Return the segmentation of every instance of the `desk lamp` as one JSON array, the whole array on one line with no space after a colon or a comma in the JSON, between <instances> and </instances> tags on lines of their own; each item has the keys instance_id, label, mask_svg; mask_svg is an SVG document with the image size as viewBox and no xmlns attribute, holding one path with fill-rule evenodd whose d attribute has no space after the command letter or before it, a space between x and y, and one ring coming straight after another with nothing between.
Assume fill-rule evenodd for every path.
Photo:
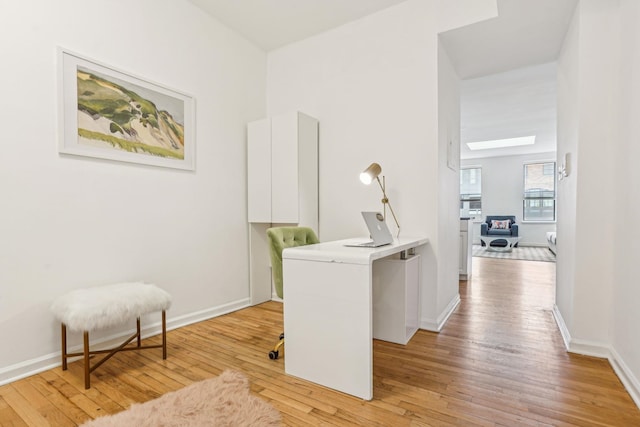
<instances>
[{"instance_id":1,"label":"desk lamp","mask_svg":"<svg viewBox=\"0 0 640 427\"><path fill-rule=\"evenodd\" d=\"M385 178L386 177L382 176L382 182L379 177L382 170L380 165L377 163L373 163L363 171L360 175L360 179L365 185L369 185L373 181L374 177L377 181L383 193L383 197L381 201L383 204L383 219L386 220L386 208L388 204L388 206L395 222L397 227L397 233L396 237L399 237L400 230L400 226L385 191Z\"/></svg>"}]
</instances>

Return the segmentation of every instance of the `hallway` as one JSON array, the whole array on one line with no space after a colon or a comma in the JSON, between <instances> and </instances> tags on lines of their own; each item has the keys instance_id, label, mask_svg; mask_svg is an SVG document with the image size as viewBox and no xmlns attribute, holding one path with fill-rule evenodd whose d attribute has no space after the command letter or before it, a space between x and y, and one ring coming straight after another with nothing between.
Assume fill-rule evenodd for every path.
<instances>
[{"instance_id":1,"label":"hallway","mask_svg":"<svg viewBox=\"0 0 640 427\"><path fill-rule=\"evenodd\" d=\"M443 399L450 400L449 409L455 408L464 414L491 420L500 425L600 425L623 426L640 425L640 413L606 360L567 353L552 314L555 289L555 263L477 258L473 259L473 275L469 282L460 282L461 303L439 335L425 334L420 336L421 345L434 349L425 353L425 375L429 378L440 378Z\"/></svg>"}]
</instances>

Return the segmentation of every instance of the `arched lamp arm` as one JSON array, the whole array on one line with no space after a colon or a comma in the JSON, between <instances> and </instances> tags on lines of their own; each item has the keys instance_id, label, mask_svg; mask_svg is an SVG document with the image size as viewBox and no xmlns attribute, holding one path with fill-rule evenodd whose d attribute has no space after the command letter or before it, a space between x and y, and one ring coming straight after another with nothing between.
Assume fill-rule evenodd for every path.
<instances>
[{"instance_id":1,"label":"arched lamp arm","mask_svg":"<svg viewBox=\"0 0 640 427\"><path fill-rule=\"evenodd\" d=\"M392 207L386 194L385 186L378 176L376 176L376 178L381 189L383 194L383 199L381 200L383 204L384 214L385 220L386 218L386 206L388 205L391 213L395 222L397 227L397 231L396 238L400 237L399 236L400 230L400 226L394 211ZM384 177L383 175L383 179L384 181Z\"/></svg>"}]
</instances>

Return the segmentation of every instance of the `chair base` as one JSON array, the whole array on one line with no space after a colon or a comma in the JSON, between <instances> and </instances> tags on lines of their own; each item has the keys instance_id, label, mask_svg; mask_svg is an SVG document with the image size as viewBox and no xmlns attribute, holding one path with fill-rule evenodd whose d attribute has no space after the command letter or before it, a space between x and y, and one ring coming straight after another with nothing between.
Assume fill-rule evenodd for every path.
<instances>
[{"instance_id":1,"label":"chair base","mask_svg":"<svg viewBox=\"0 0 640 427\"><path fill-rule=\"evenodd\" d=\"M279 341L269 353L269 359L274 360L278 359L279 355L279 350L284 344L284 333L282 333L279 338Z\"/></svg>"}]
</instances>

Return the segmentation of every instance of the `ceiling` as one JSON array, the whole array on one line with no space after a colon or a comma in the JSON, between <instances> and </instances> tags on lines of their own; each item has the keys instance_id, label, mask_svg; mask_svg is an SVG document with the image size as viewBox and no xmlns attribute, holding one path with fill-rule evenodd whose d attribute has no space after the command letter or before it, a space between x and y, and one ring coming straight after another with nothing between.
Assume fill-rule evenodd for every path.
<instances>
[{"instance_id":1,"label":"ceiling","mask_svg":"<svg viewBox=\"0 0 640 427\"><path fill-rule=\"evenodd\" d=\"M441 40L462 82L461 89L461 159L556 151L556 113L555 62L560 51L564 37L578 0L497 0L498 17L442 33ZM405 1L403 0L189 0L194 4L266 51L272 50L323 32ZM512 138L536 134L536 144L532 146L472 151L466 146L465 142Z\"/></svg>"},{"instance_id":2,"label":"ceiling","mask_svg":"<svg viewBox=\"0 0 640 427\"><path fill-rule=\"evenodd\" d=\"M460 101L461 117L460 139L461 143L460 155L462 159L551 152L556 152L557 95L556 84L556 63L552 62L544 64L526 67L478 78L461 81L461 97ZM470 150L466 144L468 142L497 140L521 137L536 136L535 144L531 145L498 149Z\"/></svg>"},{"instance_id":3,"label":"ceiling","mask_svg":"<svg viewBox=\"0 0 640 427\"><path fill-rule=\"evenodd\" d=\"M556 152L557 95L555 63L578 0L498 0L498 17L441 34L441 39L452 62L461 79L461 159L551 152ZM535 145L495 149L470 151L466 142L498 140L536 135Z\"/></svg>"},{"instance_id":4,"label":"ceiling","mask_svg":"<svg viewBox=\"0 0 640 427\"><path fill-rule=\"evenodd\" d=\"M457 29L445 32L440 35L449 56L461 79L466 79L498 73L531 65L555 61L560 51L563 40L578 0L497 0L498 17Z\"/></svg>"},{"instance_id":5,"label":"ceiling","mask_svg":"<svg viewBox=\"0 0 640 427\"><path fill-rule=\"evenodd\" d=\"M189 0L194 4L266 51L272 50L326 31L405 1L406 0Z\"/></svg>"}]
</instances>

